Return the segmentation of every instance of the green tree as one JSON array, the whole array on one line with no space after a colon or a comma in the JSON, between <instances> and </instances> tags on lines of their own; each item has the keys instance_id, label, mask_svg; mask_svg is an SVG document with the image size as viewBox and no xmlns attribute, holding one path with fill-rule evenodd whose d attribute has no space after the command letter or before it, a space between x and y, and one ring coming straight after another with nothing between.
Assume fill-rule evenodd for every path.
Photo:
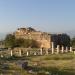
<instances>
[{"instance_id":1,"label":"green tree","mask_svg":"<svg viewBox=\"0 0 75 75\"><path fill-rule=\"evenodd\" d=\"M6 37L4 41L5 43L5 47L14 47L15 45L15 36L11 34L7 34L9 35L6 35Z\"/></svg>"},{"instance_id":2,"label":"green tree","mask_svg":"<svg viewBox=\"0 0 75 75\"><path fill-rule=\"evenodd\" d=\"M29 47L34 48L39 48L39 43L36 41L32 39L25 39L24 42L23 46L27 48Z\"/></svg>"},{"instance_id":3,"label":"green tree","mask_svg":"<svg viewBox=\"0 0 75 75\"><path fill-rule=\"evenodd\" d=\"M66 34L60 34L56 35L58 34L53 34L52 37L52 41L54 42L54 46L57 47L57 45L63 46L61 45L65 46L63 47L70 46L70 40L71 42L70 37L70 36Z\"/></svg>"},{"instance_id":4,"label":"green tree","mask_svg":"<svg viewBox=\"0 0 75 75\"><path fill-rule=\"evenodd\" d=\"M25 40L21 38L17 39L15 41L15 47L23 47L24 46L24 42Z\"/></svg>"},{"instance_id":5,"label":"green tree","mask_svg":"<svg viewBox=\"0 0 75 75\"><path fill-rule=\"evenodd\" d=\"M74 36L71 40L71 43L72 47L75 47L75 38Z\"/></svg>"},{"instance_id":6,"label":"green tree","mask_svg":"<svg viewBox=\"0 0 75 75\"><path fill-rule=\"evenodd\" d=\"M70 36L66 34L62 34L60 38L61 38L60 43L61 41L61 45L65 46L63 47L70 46L70 40L71 42L70 37Z\"/></svg>"},{"instance_id":7,"label":"green tree","mask_svg":"<svg viewBox=\"0 0 75 75\"><path fill-rule=\"evenodd\" d=\"M5 43L5 47L11 48L18 47L22 47L29 48L27 47L35 48L39 48L40 44L36 41L32 39L28 39L18 38L19 39L15 38L15 36L11 34L8 34L5 39L4 41Z\"/></svg>"}]
</instances>

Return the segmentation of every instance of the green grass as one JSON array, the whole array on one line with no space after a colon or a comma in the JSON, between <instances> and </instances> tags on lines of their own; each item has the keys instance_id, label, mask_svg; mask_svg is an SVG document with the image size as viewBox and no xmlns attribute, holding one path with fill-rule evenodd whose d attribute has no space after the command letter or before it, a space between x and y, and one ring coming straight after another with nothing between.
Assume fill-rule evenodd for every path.
<instances>
[{"instance_id":1,"label":"green grass","mask_svg":"<svg viewBox=\"0 0 75 75\"><path fill-rule=\"evenodd\" d=\"M51 55L53 54L41 56L36 56L22 57L13 57L15 56L8 58L0 58L0 63L1 61L0 66L0 73L7 73L7 75L15 75L17 72L17 75L50 75L48 74L53 75L75 75L75 55L71 53L66 53L68 54L55 54ZM27 60L29 64L27 65L31 66L33 71L35 71L35 73L33 74L28 73L28 71L21 68L22 67L17 64L15 64L19 61L26 61ZM7 63L9 66L9 68L7 69L3 69L1 68L3 63ZM35 65L33 64L37 63L37 65Z\"/></svg>"}]
</instances>

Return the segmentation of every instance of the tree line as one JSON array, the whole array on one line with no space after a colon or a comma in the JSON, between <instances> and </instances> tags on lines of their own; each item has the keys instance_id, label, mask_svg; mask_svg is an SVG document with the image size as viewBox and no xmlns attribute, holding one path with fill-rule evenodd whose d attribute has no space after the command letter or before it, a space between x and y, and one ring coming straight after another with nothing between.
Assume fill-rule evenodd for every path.
<instances>
[{"instance_id":1,"label":"tree line","mask_svg":"<svg viewBox=\"0 0 75 75\"><path fill-rule=\"evenodd\" d=\"M5 45L6 48L14 48L14 47L25 47L25 48L29 48L30 46L31 48L39 48L40 47L40 43L37 42L38 42L32 39L23 39L23 38L18 38L18 39L15 37L15 35L9 34L6 35L5 39L3 40L3 43ZM57 44L62 45L66 47L66 46L72 46L72 47L75 47L75 37L74 37L70 39L70 36L67 35L66 34L63 34L63 35L58 35L58 39L56 35L54 35L52 36L53 39L52 40L55 41L56 43L55 43L55 47ZM56 38L57 40L54 40ZM56 36L56 37L55 36ZM62 36L63 36L63 37ZM65 36L65 37L64 37ZM54 38L53 37L54 37ZM62 38L61 37L62 37Z\"/></svg>"},{"instance_id":2,"label":"tree line","mask_svg":"<svg viewBox=\"0 0 75 75\"><path fill-rule=\"evenodd\" d=\"M60 47L64 46L65 48L67 46L68 47L72 44L70 43L71 41L70 36L66 34L53 34L51 38L52 38L53 43L54 41L54 46L56 49L57 45L60 45Z\"/></svg>"}]
</instances>

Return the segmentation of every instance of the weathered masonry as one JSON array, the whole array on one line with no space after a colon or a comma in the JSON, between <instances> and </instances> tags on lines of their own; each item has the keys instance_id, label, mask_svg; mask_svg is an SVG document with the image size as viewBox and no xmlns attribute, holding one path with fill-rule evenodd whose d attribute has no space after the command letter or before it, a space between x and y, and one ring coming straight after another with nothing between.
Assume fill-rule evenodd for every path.
<instances>
[{"instance_id":1,"label":"weathered masonry","mask_svg":"<svg viewBox=\"0 0 75 75\"><path fill-rule=\"evenodd\" d=\"M35 40L40 43L40 48L51 48L51 34L44 32L37 31L34 29L30 27L28 28L18 28L15 33L14 33L16 38L22 38L27 39L31 39Z\"/></svg>"},{"instance_id":2,"label":"weathered masonry","mask_svg":"<svg viewBox=\"0 0 75 75\"><path fill-rule=\"evenodd\" d=\"M51 47L51 42L54 42L54 46L56 49L57 45L60 45L60 47L64 46L66 49L66 46L70 47L70 37L66 34L50 34L46 32L37 31L34 29L30 27L28 28L18 28L15 32L14 34L16 38L30 39L32 39L38 42L40 46L39 48L51 48L52 46Z\"/></svg>"}]
</instances>

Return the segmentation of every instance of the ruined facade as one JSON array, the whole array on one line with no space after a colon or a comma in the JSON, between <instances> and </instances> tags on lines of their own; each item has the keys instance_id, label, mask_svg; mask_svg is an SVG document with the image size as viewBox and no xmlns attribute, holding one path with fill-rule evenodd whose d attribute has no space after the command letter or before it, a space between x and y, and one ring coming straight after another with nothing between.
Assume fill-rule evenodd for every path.
<instances>
[{"instance_id":1,"label":"ruined facade","mask_svg":"<svg viewBox=\"0 0 75 75\"><path fill-rule=\"evenodd\" d=\"M56 49L57 45L63 46L61 45L65 46L63 47L70 46L70 37L66 34L61 33L63 34L51 34L44 32L37 31L34 29L30 27L28 28L18 28L15 33L14 33L16 38L30 39L32 39L38 42L40 46L40 48L51 48L51 42L54 42L54 46Z\"/></svg>"},{"instance_id":2,"label":"ruined facade","mask_svg":"<svg viewBox=\"0 0 75 75\"><path fill-rule=\"evenodd\" d=\"M51 35L45 32L36 31L36 30L30 27L28 28L18 28L15 33L14 33L16 38L22 38L27 39L31 39L36 40L39 44L40 42L40 48L51 48Z\"/></svg>"}]
</instances>

